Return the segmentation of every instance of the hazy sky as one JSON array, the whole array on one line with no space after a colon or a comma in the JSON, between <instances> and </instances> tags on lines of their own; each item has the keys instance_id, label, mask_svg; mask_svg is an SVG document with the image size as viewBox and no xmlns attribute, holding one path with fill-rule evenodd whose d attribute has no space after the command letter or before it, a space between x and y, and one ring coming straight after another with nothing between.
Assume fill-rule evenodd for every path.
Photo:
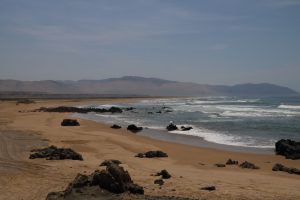
<instances>
[{"instance_id":1,"label":"hazy sky","mask_svg":"<svg viewBox=\"0 0 300 200\"><path fill-rule=\"evenodd\" d=\"M211 84L233 84L249 82L269 82L287 86L300 91L300 0L170 0L0 0L0 79L41 80L47 79L62 80L97 79L134 75Z\"/></svg>"}]
</instances>

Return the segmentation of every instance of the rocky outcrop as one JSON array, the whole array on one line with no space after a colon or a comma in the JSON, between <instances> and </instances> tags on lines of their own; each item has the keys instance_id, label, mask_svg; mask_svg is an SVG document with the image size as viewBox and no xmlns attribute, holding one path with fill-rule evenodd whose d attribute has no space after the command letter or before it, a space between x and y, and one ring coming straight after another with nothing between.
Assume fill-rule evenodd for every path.
<instances>
[{"instance_id":1,"label":"rocky outcrop","mask_svg":"<svg viewBox=\"0 0 300 200\"><path fill-rule=\"evenodd\" d=\"M44 112L58 112L63 113L67 112L72 113L87 113L91 112L100 113L104 113L108 112L113 113L121 113L123 112L121 108L117 107L114 107L114 106L108 109L102 108L91 108L93 107L87 108L70 107L66 106L60 106L58 107L49 107L51 108L42 107L38 109L37 109L33 111Z\"/></svg>"},{"instance_id":2,"label":"rocky outcrop","mask_svg":"<svg viewBox=\"0 0 300 200\"><path fill-rule=\"evenodd\" d=\"M283 171L291 174L295 174L300 175L300 170L296 168L290 168L285 166L281 164L278 164L278 163L274 165L272 169L274 171Z\"/></svg>"},{"instance_id":3,"label":"rocky outcrop","mask_svg":"<svg viewBox=\"0 0 300 200\"><path fill-rule=\"evenodd\" d=\"M116 124L114 124L109 128L116 129L121 129L122 127Z\"/></svg>"},{"instance_id":4,"label":"rocky outcrop","mask_svg":"<svg viewBox=\"0 0 300 200\"><path fill-rule=\"evenodd\" d=\"M106 166L106 169L99 172L98 172L97 176L94 175L93 179L97 178L97 180L93 180L94 183L98 183L100 187L109 191L117 194L122 193L128 191L131 193L138 194L143 194L144 192L143 188L142 187L137 185L138 184L134 184L128 172L123 169L123 167L119 166L120 162L116 162L116 160L111 160L113 161L106 161L101 164L101 166Z\"/></svg>"},{"instance_id":5,"label":"rocky outcrop","mask_svg":"<svg viewBox=\"0 0 300 200\"><path fill-rule=\"evenodd\" d=\"M164 169L165 170L162 170L155 175L157 176L161 176L163 180L164 179L168 179L172 177L171 176L168 171Z\"/></svg>"},{"instance_id":6,"label":"rocky outcrop","mask_svg":"<svg viewBox=\"0 0 300 200\"><path fill-rule=\"evenodd\" d=\"M128 125L127 130L132 131L130 132L136 133L143 130L143 127L137 127L136 125L132 124L130 125Z\"/></svg>"},{"instance_id":7,"label":"rocky outcrop","mask_svg":"<svg viewBox=\"0 0 300 200\"><path fill-rule=\"evenodd\" d=\"M240 168L254 169L259 169L259 167L254 164L250 162L244 161L246 162L244 162L238 166L242 167Z\"/></svg>"},{"instance_id":8,"label":"rocky outcrop","mask_svg":"<svg viewBox=\"0 0 300 200\"><path fill-rule=\"evenodd\" d=\"M154 158L158 157L156 158L163 157L168 157L167 153L157 150L159 151L150 151L143 153L139 153L134 157L145 158Z\"/></svg>"},{"instance_id":9,"label":"rocky outcrop","mask_svg":"<svg viewBox=\"0 0 300 200\"><path fill-rule=\"evenodd\" d=\"M46 148L40 149L35 149L30 152L34 152L28 157L31 159L41 158L45 158L48 160L62 160L66 159L77 160L83 160L83 159L82 155L69 148L58 148L55 146L51 146Z\"/></svg>"},{"instance_id":10,"label":"rocky outcrop","mask_svg":"<svg viewBox=\"0 0 300 200\"><path fill-rule=\"evenodd\" d=\"M300 159L300 142L297 142L292 140L286 139L288 140L282 139L275 143L275 150L276 154L285 156L288 159L294 159L292 160Z\"/></svg>"},{"instance_id":11,"label":"rocky outcrop","mask_svg":"<svg viewBox=\"0 0 300 200\"><path fill-rule=\"evenodd\" d=\"M49 193L46 199L48 200L52 200L65 199L68 195L74 191L81 193L82 192L80 189L93 187L95 190L95 186L97 186L100 193L99 187L108 191L115 194L119 194L127 192L134 194L144 194L143 187L138 185L133 182L128 172L124 170L124 168L120 166L121 162L117 160L106 160L99 165L107 168L102 170L97 170L90 175L77 174L75 178L67 187L64 191L58 192L53 192ZM85 197L79 199L90 199ZM90 198L93 199L95 198Z\"/></svg>"},{"instance_id":12,"label":"rocky outcrop","mask_svg":"<svg viewBox=\"0 0 300 200\"><path fill-rule=\"evenodd\" d=\"M169 131L179 130L178 129L178 128L175 124L171 123L165 128Z\"/></svg>"},{"instance_id":13,"label":"rocky outcrop","mask_svg":"<svg viewBox=\"0 0 300 200\"><path fill-rule=\"evenodd\" d=\"M238 165L238 161L234 160L233 160L229 158L226 163L226 165Z\"/></svg>"},{"instance_id":14,"label":"rocky outcrop","mask_svg":"<svg viewBox=\"0 0 300 200\"><path fill-rule=\"evenodd\" d=\"M75 119L65 119L61 122L61 126L80 126L80 123Z\"/></svg>"}]
</instances>

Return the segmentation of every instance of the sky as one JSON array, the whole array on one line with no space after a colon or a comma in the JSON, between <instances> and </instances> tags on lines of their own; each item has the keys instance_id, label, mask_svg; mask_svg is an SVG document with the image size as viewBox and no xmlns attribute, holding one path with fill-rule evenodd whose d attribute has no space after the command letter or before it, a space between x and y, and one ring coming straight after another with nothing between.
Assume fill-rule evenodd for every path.
<instances>
[{"instance_id":1,"label":"sky","mask_svg":"<svg viewBox=\"0 0 300 200\"><path fill-rule=\"evenodd\" d=\"M171 80L212 84L225 84L230 85L244 83L258 83L267 82L290 87L300 92L300 0L157 0L4 0L0 0L0 79L37 80L61 80L100 79L132 75L139 76L161 78Z\"/></svg>"}]
</instances>

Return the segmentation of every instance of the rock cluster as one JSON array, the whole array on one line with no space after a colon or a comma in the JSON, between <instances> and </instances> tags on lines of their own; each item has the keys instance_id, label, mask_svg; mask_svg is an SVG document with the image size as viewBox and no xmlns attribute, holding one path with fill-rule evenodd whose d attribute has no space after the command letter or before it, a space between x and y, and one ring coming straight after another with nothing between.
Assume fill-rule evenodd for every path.
<instances>
[{"instance_id":1,"label":"rock cluster","mask_svg":"<svg viewBox=\"0 0 300 200\"><path fill-rule=\"evenodd\" d=\"M144 194L144 188L134 183L133 182L128 172L123 169L124 168L118 165L122 163L117 160L106 160L99 166L106 166L106 169L102 170L101 171L97 170L90 175L78 174L72 182L68 186L64 191L58 192L53 192L48 194L47 200L54 199L60 199L57 197L65 197L71 193L74 189L78 190L85 187L99 186L99 187L108 191L115 194L119 194L127 192L134 194Z\"/></svg>"},{"instance_id":2,"label":"rock cluster","mask_svg":"<svg viewBox=\"0 0 300 200\"><path fill-rule=\"evenodd\" d=\"M63 112L80 113L87 113L89 112L104 113L108 112L113 113L121 113L123 112L121 108L117 107L114 107L114 106L108 109L102 108L91 108L93 107L87 108L70 107L66 106L61 106L57 107L52 107L50 108L42 107L34 111L43 112Z\"/></svg>"},{"instance_id":3,"label":"rock cluster","mask_svg":"<svg viewBox=\"0 0 300 200\"><path fill-rule=\"evenodd\" d=\"M137 127L136 125L132 124L130 125L128 125L127 130L132 131L130 132L136 133L143 130L143 127Z\"/></svg>"},{"instance_id":4,"label":"rock cluster","mask_svg":"<svg viewBox=\"0 0 300 200\"><path fill-rule=\"evenodd\" d=\"M156 150L158 151L150 151L143 153L139 153L134 157L144 158L148 158L163 157L168 157L167 153L166 153L162 151Z\"/></svg>"},{"instance_id":5,"label":"rock cluster","mask_svg":"<svg viewBox=\"0 0 300 200\"><path fill-rule=\"evenodd\" d=\"M297 142L292 140L286 139L288 140L282 139L275 143L275 150L276 154L285 156L288 159L294 159L292 160L300 159L300 142Z\"/></svg>"},{"instance_id":6,"label":"rock cluster","mask_svg":"<svg viewBox=\"0 0 300 200\"><path fill-rule=\"evenodd\" d=\"M278 164L278 163L274 165L272 169L274 171L282 171L287 172L291 174L295 174L300 175L300 170L296 168L290 168L285 166L281 164Z\"/></svg>"},{"instance_id":7,"label":"rock cluster","mask_svg":"<svg viewBox=\"0 0 300 200\"><path fill-rule=\"evenodd\" d=\"M259 169L259 167L252 163L247 161L246 161L239 165L241 168L254 169Z\"/></svg>"},{"instance_id":8,"label":"rock cluster","mask_svg":"<svg viewBox=\"0 0 300 200\"><path fill-rule=\"evenodd\" d=\"M58 148L55 146L50 146L50 147L39 149L35 149L30 152L34 152L29 157L30 159L41 158L45 158L48 160L61 160L65 159L78 160L83 160L83 159L82 155L69 148Z\"/></svg>"},{"instance_id":9,"label":"rock cluster","mask_svg":"<svg viewBox=\"0 0 300 200\"><path fill-rule=\"evenodd\" d=\"M75 119L65 119L61 122L61 126L80 126L80 123Z\"/></svg>"}]
</instances>

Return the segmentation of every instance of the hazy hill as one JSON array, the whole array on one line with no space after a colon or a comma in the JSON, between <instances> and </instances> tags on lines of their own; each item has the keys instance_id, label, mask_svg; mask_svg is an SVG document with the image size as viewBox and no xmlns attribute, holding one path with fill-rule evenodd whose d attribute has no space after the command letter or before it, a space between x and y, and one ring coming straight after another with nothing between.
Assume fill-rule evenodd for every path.
<instances>
[{"instance_id":1,"label":"hazy hill","mask_svg":"<svg viewBox=\"0 0 300 200\"><path fill-rule=\"evenodd\" d=\"M284 96L297 95L298 93L286 87L266 83L260 84L243 84L231 86L220 85L220 86L209 85L193 83L172 81L154 78L148 78L132 76L127 76L119 78L114 78L99 80L60 81L47 80L43 81L29 81L7 80L0 80L0 91L11 91L34 92L43 92L59 94L99 94L138 95L161 96L209 96L213 95L242 96Z\"/></svg>"}]
</instances>

